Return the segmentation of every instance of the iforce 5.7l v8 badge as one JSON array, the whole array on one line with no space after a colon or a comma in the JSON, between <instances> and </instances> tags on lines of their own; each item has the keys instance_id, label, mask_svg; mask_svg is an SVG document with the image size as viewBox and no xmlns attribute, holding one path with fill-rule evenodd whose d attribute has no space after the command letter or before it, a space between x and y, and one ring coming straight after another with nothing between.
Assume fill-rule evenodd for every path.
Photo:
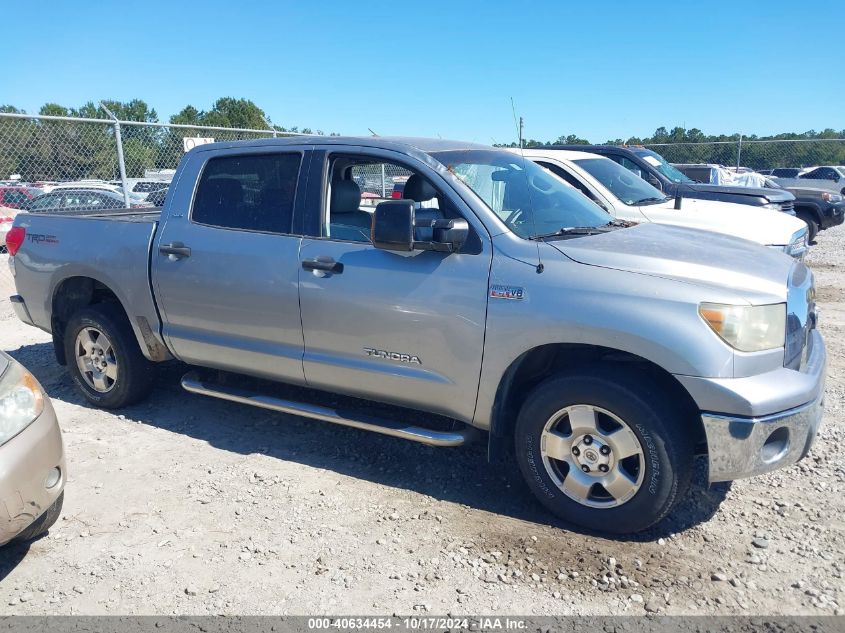
<instances>
[{"instance_id":1,"label":"iforce 5.7l v8 badge","mask_svg":"<svg viewBox=\"0 0 845 633\"><path fill-rule=\"evenodd\" d=\"M522 300L524 297L524 288L516 286L499 285L491 285L490 292L490 298Z\"/></svg>"}]
</instances>

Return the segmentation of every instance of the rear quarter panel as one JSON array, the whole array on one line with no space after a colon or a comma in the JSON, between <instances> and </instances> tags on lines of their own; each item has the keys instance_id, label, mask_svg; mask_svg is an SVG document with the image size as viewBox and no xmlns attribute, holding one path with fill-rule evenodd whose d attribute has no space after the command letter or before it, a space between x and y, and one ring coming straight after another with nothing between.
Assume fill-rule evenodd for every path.
<instances>
[{"instance_id":1,"label":"rear quarter panel","mask_svg":"<svg viewBox=\"0 0 845 633\"><path fill-rule=\"evenodd\" d=\"M164 345L159 336L160 325L149 282L149 250L158 222L149 218L120 219L105 217L62 216L21 213L14 224L26 229L26 240L15 256L15 282L18 294L23 297L35 325L46 331L50 332L53 296L61 283L72 277L88 277L106 286L117 296L126 311L143 352L149 356L147 338L152 335L164 350ZM142 330L143 319L150 325L150 331Z\"/></svg>"}]
</instances>

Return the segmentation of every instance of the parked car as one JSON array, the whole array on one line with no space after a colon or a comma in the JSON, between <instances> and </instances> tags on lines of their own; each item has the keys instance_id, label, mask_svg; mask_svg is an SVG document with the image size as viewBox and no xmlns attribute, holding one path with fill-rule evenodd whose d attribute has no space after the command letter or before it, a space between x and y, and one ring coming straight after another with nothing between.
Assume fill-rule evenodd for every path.
<instances>
[{"instance_id":1,"label":"parked car","mask_svg":"<svg viewBox=\"0 0 845 633\"><path fill-rule=\"evenodd\" d=\"M572 523L604 532L631 533L658 523L687 492L696 452L707 454L711 482L767 472L797 462L811 449L822 414L827 352L816 326L813 274L805 265L781 253L738 238L674 226L621 223L548 171L503 149L441 140L326 137L289 137L201 145L184 154L162 211L106 214L19 214L8 238L17 293L11 301L20 320L52 333L58 362L64 363L81 394L97 407L118 408L146 398L153 388L156 363L175 358L193 367L181 380L190 392L439 446L457 446L488 431L489 455L505 469L513 454L529 488L548 509ZM386 200L369 212L361 208L361 192L351 173L364 166L405 169L409 176L401 200ZM303 385L332 394L329 403L298 387Z\"/></svg>"},{"instance_id":2,"label":"parked car","mask_svg":"<svg viewBox=\"0 0 845 633\"><path fill-rule=\"evenodd\" d=\"M153 191L147 194L145 200L148 204L154 207L159 207L163 206L169 187L169 186L164 188Z\"/></svg>"},{"instance_id":3,"label":"parked car","mask_svg":"<svg viewBox=\"0 0 845 633\"><path fill-rule=\"evenodd\" d=\"M843 194L815 187L814 182L808 181L806 186L789 186L783 187L795 196L795 210L797 217L804 221L808 227L808 241L813 241L820 230L824 230L843 223L845 215L845 198ZM774 181L773 186L779 186Z\"/></svg>"},{"instance_id":4,"label":"parked car","mask_svg":"<svg viewBox=\"0 0 845 633\"><path fill-rule=\"evenodd\" d=\"M768 175L774 178L797 178L799 174L803 171L803 168L776 168L772 169ZM763 173L762 171L759 173Z\"/></svg>"},{"instance_id":5,"label":"parked car","mask_svg":"<svg viewBox=\"0 0 845 633\"><path fill-rule=\"evenodd\" d=\"M845 194L845 169L837 166L821 166L807 170L796 177L802 180L817 180L826 181L835 184L841 194Z\"/></svg>"},{"instance_id":6,"label":"parked car","mask_svg":"<svg viewBox=\"0 0 845 633\"><path fill-rule=\"evenodd\" d=\"M561 145L551 147L557 149L565 149L573 151L584 151L605 156L627 168L667 195L673 197L679 194L686 198L713 200L758 206L789 212L793 210L794 197L787 192L773 189L715 185L696 182L674 167L660 155L644 147L632 146L594 145Z\"/></svg>"},{"instance_id":7,"label":"parked car","mask_svg":"<svg viewBox=\"0 0 845 633\"><path fill-rule=\"evenodd\" d=\"M94 211L120 209L125 207L125 201L122 194L108 189L94 188L75 188L56 187L52 192L37 196L24 205L23 209L32 213L48 211L70 211L89 210ZM131 208L143 208L151 206L143 200L134 199L130 205Z\"/></svg>"},{"instance_id":8,"label":"parked car","mask_svg":"<svg viewBox=\"0 0 845 633\"><path fill-rule=\"evenodd\" d=\"M20 209L23 204L32 199L33 195L24 187L20 186L5 186L0 188L0 208L16 209Z\"/></svg>"},{"instance_id":9,"label":"parked car","mask_svg":"<svg viewBox=\"0 0 845 633\"><path fill-rule=\"evenodd\" d=\"M0 350L0 473L0 500L4 501L0 515L0 546L13 540L24 541L33 539L45 533L57 520L63 504L66 466L61 432L50 400L36 379L20 364Z\"/></svg>"},{"instance_id":10,"label":"parked car","mask_svg":"<svg viewBox=\"0 0 845 633\"><path fill-rule=\"evenodd\" d=\"M570 184L619 220L638 222L653 222L706 230L742 238L775 248L800 259L807 251L808 229L802 221L789 215L769 209L710 200L670 198L616 162L596 154L563 150L541 148L537 149L512 150L539 164Z\"/></svg>"},{"instance_id":11,"label":"parked car","mask_svg":"<svg viewBox=\"0 0 845 633\"><path fill-rule=\"evenodd\" d=\"M6 253L6 233L12 228L15 216L17 215L17 209L0 209L0 253Z\"/></svg>"},{"instance_id":12,"label":"parked car","mask_svg":"<svg viewBox=\"0 0 845 633\"><path fill-rule=\"evenodd\" d=\"M133 178L127 178L127 186L130 192L137 194L146 198L150 193L164 189L166 190L169 187L170 181ZM122 192L122 182L118 180L109 183Z\"/></svg>"},{"instance_id":13,"label":"parked car","mask_svg":"<svg viewBox=\"0 0 845 633\"><path fill-rule=\"evenodd\" d=\"M767 177L761 173L745 168L728 167L718 164L693 164L671 163L674 167L693 180L698 183L707 183L722 186L736 186L758 188L766 187Z\"/></svg>"}]
</instances>

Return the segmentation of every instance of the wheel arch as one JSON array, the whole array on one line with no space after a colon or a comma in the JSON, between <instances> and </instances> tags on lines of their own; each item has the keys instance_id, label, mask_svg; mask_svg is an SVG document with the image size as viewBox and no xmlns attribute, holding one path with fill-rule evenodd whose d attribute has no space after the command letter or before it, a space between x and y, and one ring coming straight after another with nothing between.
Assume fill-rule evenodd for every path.
<instances>
[{"instance_id":1,"label":"wheel arch","mask_svg":"<svg viewBox=\"0 0 845 633\"><path fill-rule=\"evenodd\" d=\"M802 213L807 213L820 225L823 219L823 215L819 205L811 202L803 202L795 201L794 208L796 215Z\"/></svg>"},{"instance_id":2,"label":"wheel arch","mask_svg":"<svg viewBox=\"0 0 845 633\"><path fill-rule=\"evenodd\" d=\"M572 372L577 368L603 366L624 367L639 373L646 372L675 398L684 414L684 418L694 433L694 442L698 453L706 449L704 430L698 407L690 394L672 374L653 362L632 353L598 345L565 343L539 345L525 352L515 359L503 374L497 389L491 417L488 454L491 461L499 461L506 459L512 449L512 439L517 415L528 393L542 381L556 374Z\"/></svg>"},{"instance_id":3,"label":"wheel arch","mask_svg":"<svg viewBox=\"0 0 845 633\"><path fill-rule=\"evenodd\" d=\"M68 276L57 283L52 293L50 308L50 327L57 361L64 366L67 362L64 349L64 335L67 324L72 315L81 308L102 303L112 303L118 305L130 324L138 344L144 356L153 361L160 361L171 358L170 354L155 338L148 322L143 317L131 318L125 306L125 302L109 284L94 277L85 275Z\"/></svg>"}]
</instances>

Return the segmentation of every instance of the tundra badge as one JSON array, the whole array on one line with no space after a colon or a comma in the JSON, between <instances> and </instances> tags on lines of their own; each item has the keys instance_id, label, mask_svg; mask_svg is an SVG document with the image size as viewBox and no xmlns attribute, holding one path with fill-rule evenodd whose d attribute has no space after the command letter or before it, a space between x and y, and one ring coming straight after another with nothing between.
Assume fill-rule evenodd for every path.
<instances>
[{"instance_id":1,"label":"tundra badge","mask_svg":"<svg viewBox=\"0 0 845 633\"><path fill-rule=\"evenodd\" d=\"M413 364L422 365L421 361L418 356L401 353L392 352L384 350L379 350L365 347L364 350L367 356Z\"/></svg>"}]
</instances>

